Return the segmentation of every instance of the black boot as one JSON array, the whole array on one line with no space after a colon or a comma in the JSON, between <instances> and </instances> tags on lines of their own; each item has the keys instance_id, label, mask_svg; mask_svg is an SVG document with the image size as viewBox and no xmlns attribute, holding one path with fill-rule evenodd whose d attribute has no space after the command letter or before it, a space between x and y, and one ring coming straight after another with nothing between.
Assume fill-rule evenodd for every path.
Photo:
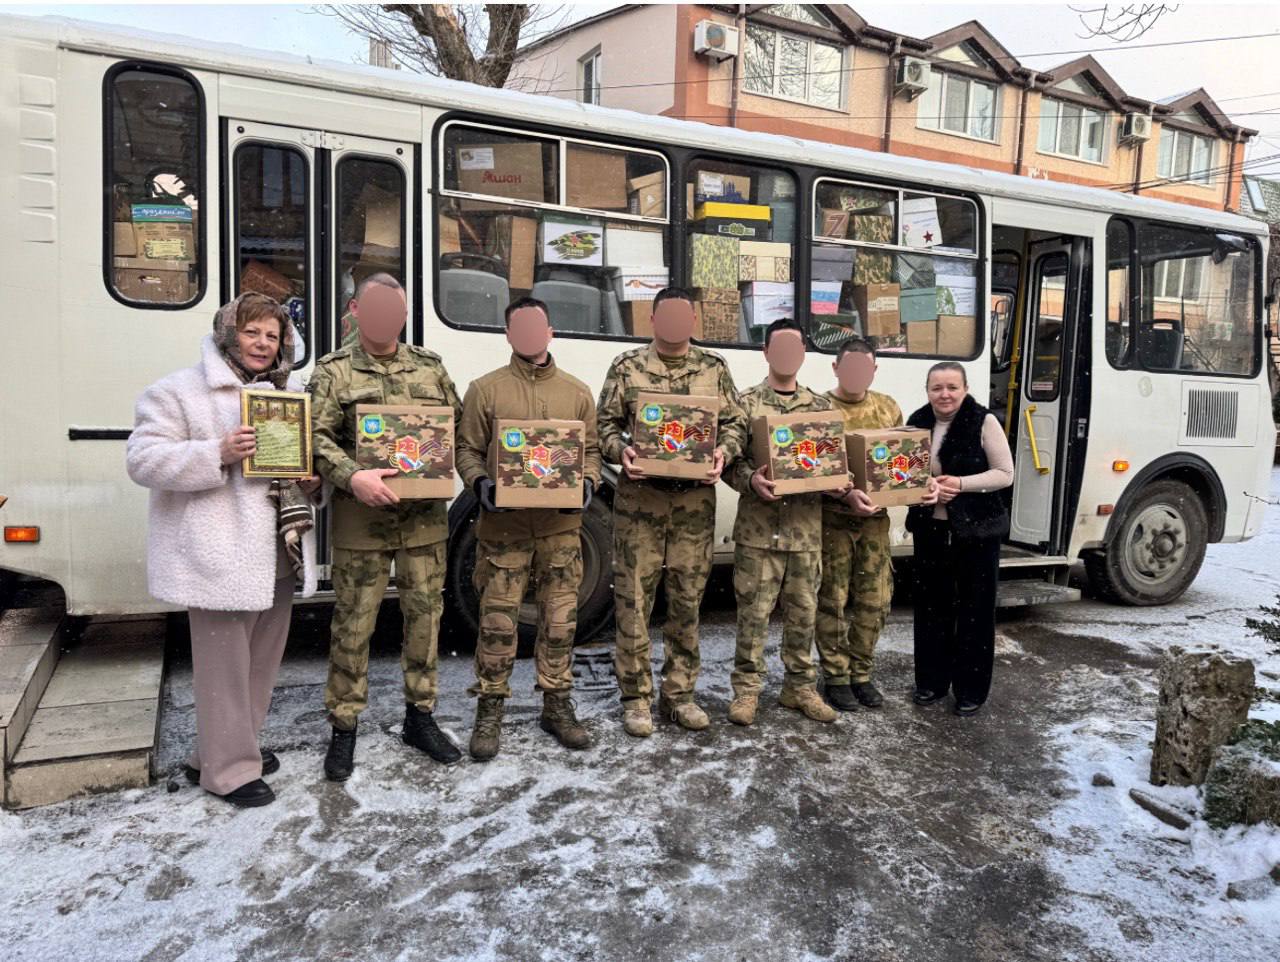
<instances>
[{"instance_id":1,"label":"black boot","mask_svg":"<svg viewBox=\"0 0 1280 962\"><path fill-rule=\"evenodd\" d=\"M868 708L880 708L883 704L883 695L872 682L853 683L851 687L852 695L864 706Z\"/></svg>"},{"instance_id":2,"label":"black boot","mask_svg":"<svg viewBox=\"0 0 1280 962\"><path fill-rule=\"evenodd\" d=\"M243 785L229 793L217 796L236 806L244 808L259 807L269 804L275 800L275 796L271 788L262 779L257 779Z\"/></svg>"},{"instance_id":3,"label":"black boot","mask_svg":"<svg viewBox=\"0 0 1280 962\"><path fill-rule=\"evenodd\" d=\"M332 731L331 741L324 762L325 777L330 781L341 782L347 780L352 774L354 767L354 754L356 742L356 728L344 730L335 727Z\"/></svg>"},{"instance_id":4,"label":"black boot","mask_svg":"<svg viewBox=\"0 0 1280 962\"><path fill-rule=\"evenodd\" d=\"M432 759L442 764L454 764L462 758L461 752L445 734L438 727L431 712L422 710L412 705L406 705L406 715L401 738L405 743L417 748L429 755Z\"/></svg>"},{"instance_id":5,"label":"black boot","mask_svg":"<svg viewBox=\"0 0 1280 962\"><path fill-rule=\"evenodd\" d=\"M959 716L964 717L971 716L979 712L982 707L982 703L963 698L957 700L954 709L954 713Z\"/></svg>"},{"instance_id":6,"label":"black boot","mask_svg":"<svg viewBox=\"0 0 1280 962\"><path fill-rule=\"evenodd\" d=\"M261 773L263 777L273 774L279 770L280 764L278 757L273 753L267 750L261 750L262 768ZM193 785L198 785L201 775L200 770L188 765L183 765L184 773L188 781Z\"/></svg>"},{"instance_id":7,"label":"black boot","mask_svg":"<svg viewBox=\"0 0 1280 962\"><path fill-rule=\"evenodd\" d=\"M825 698L832 707L840 711L847 712L856 711L858 704L850 685L846 684L833 685L825 683L824 688Z\"/></svg>"},{"instance_id":8,"label":"black boot","mask_svg":"<svg viewBox=\"0 0 1280 962\"><path fill-rule=\"evenodd\" d=\"M946 697L947 691L937 691L929 689L916 688L913 693L912 700L917 705L930 705Z\"/></svg>"}]
</instances>

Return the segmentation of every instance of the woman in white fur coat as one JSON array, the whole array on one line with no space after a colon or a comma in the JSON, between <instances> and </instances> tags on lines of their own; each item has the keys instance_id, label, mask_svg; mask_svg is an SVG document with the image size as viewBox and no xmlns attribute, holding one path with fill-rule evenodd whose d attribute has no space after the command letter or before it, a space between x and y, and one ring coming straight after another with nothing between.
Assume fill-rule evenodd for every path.
<instances>
[{"instance_id":1,"label":"woman in white fur coat","mask_svg":"<svg viewBox=\"0 0 1280 962\"><path fill-rule=\"evenodd\" d=\"M239 807L270 804L275 795L261 777L279 769L278 758L258 745L289 630L295 586L301 576L304 598L316 591L314 521L308 498L320 487L317 477L301 483L243 477L240 462L255 452L254 430L241 424L241 390L249 384L256 389L301 390L300 382L290 374L294 333L285 310L270 297L248 292L218 310L212 334L203 338L200 363L162 378L143 393L136 405L135 426L127 445L127 472L136 483L149 488L148 581L152 596L189 609L198 743L187 764L187 778Z\"/></svg>"}]
</instances>

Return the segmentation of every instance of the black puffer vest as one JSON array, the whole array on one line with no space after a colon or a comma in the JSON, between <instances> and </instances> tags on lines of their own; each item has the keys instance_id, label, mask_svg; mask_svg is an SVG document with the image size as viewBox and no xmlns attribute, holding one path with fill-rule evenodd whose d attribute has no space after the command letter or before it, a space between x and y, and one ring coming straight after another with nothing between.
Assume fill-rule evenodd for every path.
<instances>
[{"instance_id":1,"label":"black puffer vest","mask_svg":"<svg viewBox=\"0 0 1280 962\"><path fill-rule=\"evenodd\" d=\"M988 410L967 395L956 414L939 450L932 454L944 474L960 477L980 473L988 469L989 463L982 446L982 429ZM1009 517L999 492L984 493L966 492L958 495L946 507L953 535L959 539L973 540L1005 537L1009 531ZM907 425L932 431L937 421L932 407L928 403L914 412L907 420ZM932 506L914 506L909 509L906 526L909 531L915 531L931 518L934 510Z\"/></svg>"}]
</instances>

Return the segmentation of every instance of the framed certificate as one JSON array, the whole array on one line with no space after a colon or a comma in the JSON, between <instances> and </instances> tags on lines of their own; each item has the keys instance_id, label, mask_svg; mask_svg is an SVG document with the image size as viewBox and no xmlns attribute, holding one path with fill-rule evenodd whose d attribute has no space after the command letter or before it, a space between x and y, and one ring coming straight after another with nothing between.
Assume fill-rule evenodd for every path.
<instances>
[{"instance_id":1,"label":"framed certificate","mask_svg":"<svg viewBox=\"0 0 1280 962\"><path fill-rule=\"evenodd\" d=\"M309 394L247 388L242 391L241 407L242 423L256 430L256 452L242 462L244 477L305 479L312 475L312 453L310 399Z\"/></svg>"}]
</instances>

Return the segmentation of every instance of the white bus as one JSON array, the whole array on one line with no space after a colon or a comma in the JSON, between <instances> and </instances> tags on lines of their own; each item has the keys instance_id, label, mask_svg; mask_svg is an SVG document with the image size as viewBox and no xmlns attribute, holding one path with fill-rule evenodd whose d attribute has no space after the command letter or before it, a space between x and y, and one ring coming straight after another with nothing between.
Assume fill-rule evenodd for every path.
<instances>
[{"instance_id":1,"label":"white bus","mask_svg":"<svg viewBox=\"0 0 1280 962\"><path fill-rule=\"evenodd\" d=\"M1005 567L1029 584L1066 592L1068 566L1082 558L1098 590L1122 603L1157 604L1176 598L1195 577L1208 543L1247 540L1260 529L1275 436L1264 369L1264 225L1235 215L1100 190L393 73L63 21L0 18L0 204L0 301L4 306L0 489L5 534L0 567L57 582L72 615L161 611L145 589L145 493L126 477L123 454L137 394L164 373L192 364L217 306L247 288L283 299L305 344L301 372L341 341L346 297L362 275L384 269L403 279L410 302L409 341L440 352L459 387L507 359L500 312L513 294L529 291L551 304L557 362L597 388L613 356L645 341L645 286L668 282L697 290L704 343L725 355L740 388L764 377L759 338L770 317L794 312L816 345L800 377L819 390L832 384L826 354L863 323L850 304L858 286L881 284L899 300L898 322L881 317L878 384L909 412L924 402L925 370L942 356L963 362L974 394L1003 418L1017 457ZM587 516L580 638L595 632L610 616L608 490ZM464 492L451 503L449 600L456 615L474 625L472 499ZM761 279L705 238L723 229L764 242ZM731 560L734 494L722 485L715 542L719 561ZM720 222L696 217L702 200L751 204ZM908 552L900 512L893 517L898 552Z\"/></svg>"}]
</instances>

